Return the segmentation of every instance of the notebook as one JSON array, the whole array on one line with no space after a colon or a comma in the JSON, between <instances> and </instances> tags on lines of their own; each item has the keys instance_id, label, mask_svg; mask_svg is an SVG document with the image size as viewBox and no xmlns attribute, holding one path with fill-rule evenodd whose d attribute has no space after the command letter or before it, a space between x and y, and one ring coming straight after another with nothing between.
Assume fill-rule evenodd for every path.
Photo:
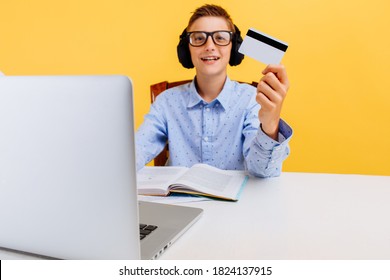
<instances>
[{"instance_id":1,"label":"notebook","mask_svg":"<svg viewBox=\"0 0 390 280\"><path fill-rule=\"evenodd\" d=\"M124 76L103 76L0 76L0 83L0 247L58 259L155 259L200 218L202 209L137 201L133 113L133 89L131 80ZM158 227L140 241L140 224L151 224Z\"/></svg>"}]
</instances>

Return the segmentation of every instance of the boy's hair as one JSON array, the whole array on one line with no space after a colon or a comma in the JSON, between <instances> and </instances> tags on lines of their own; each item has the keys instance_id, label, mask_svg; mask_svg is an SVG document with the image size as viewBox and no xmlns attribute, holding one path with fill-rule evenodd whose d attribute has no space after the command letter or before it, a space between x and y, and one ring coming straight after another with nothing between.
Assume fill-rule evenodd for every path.
<instances>
[{"instance_id":1,"label":"boy's hair","mask_svg":"<svg viewBox=\"0 0 390 280\"><path fill-rule=\"evenodd\" d=\"M225 9L217 5L210 4L206 4L194 10L193 14L189 20L188 26L187 29L198 19L202 17L208 16L221 17L225 19L226 20L231 31L235 32L236 31L232 20L230 16Z\"/></svg>"}]
</instances>

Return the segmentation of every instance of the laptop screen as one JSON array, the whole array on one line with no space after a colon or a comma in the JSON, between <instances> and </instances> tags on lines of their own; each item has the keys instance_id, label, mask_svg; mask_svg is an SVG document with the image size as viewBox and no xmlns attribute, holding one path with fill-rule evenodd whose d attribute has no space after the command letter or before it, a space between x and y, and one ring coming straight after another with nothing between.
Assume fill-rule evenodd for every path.
<instances>
[{"instance_id":1,"label":"laptop screen","mask_svg":"<svg viewBox=\"0 0 390 280\"><path fill-rule=\"evenodd\" d=\"M0 76L0 223L0 247L8 248L65 259L138 259L140 255L135 165L132 82L125 76Z\"/></svg>"}]
</instances>

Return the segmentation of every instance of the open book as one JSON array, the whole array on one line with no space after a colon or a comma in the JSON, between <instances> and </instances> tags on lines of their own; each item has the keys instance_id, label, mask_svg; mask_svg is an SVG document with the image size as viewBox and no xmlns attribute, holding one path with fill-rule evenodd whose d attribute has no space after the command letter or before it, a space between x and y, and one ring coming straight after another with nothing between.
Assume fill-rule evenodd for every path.
<instances>
[{"instance_id":1,"label":"open book","mask_svg":"<svg viewBox=\"0 0 390 280\"><path fill-rule=\"evenodd\" d=\"M146 166L137 173L138 194L143 195L167 196L171 193L181 193L204 196L221 199L235 201L239 199L240 192L247 182L248 176L242 171L231 171L223 170L204 164L196 164L190 168L173 166L159 167L152 167Z\"/></svg>"}]
</instances>

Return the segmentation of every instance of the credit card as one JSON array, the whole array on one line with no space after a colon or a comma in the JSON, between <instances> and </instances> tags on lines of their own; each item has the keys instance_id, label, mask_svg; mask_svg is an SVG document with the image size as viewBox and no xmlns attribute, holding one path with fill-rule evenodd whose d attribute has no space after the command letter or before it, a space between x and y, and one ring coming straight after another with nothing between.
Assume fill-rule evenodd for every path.
<instances>
[{"instance_id":1,"label":"credit card","mask_svg":"<svg viewBox=\"0 0 390 280\"><path fill-rule=\"evenodd\" d=\"M288 47L287 43L256 30L250 27L238 51L243 54L253 58L263 63L267 64L279 64L281 61Z\"/></svg>"}]
</instances>

